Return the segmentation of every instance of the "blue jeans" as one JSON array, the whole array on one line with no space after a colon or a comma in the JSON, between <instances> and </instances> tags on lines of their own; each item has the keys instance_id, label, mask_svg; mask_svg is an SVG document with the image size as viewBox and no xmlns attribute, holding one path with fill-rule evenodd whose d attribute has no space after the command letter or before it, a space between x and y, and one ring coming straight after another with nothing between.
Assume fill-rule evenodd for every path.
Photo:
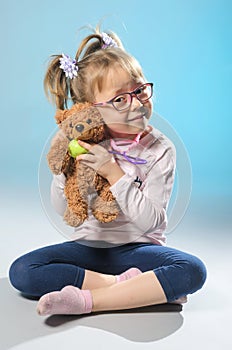
<instances>
[{"instance_id":1,"label":"blue jeans","mask_svg":"<svg viewBox=\"0 0 232 350\"><path fill-rule=\"evenodd\" d=\"M86 269L107 274L119 274L125 271L131 267L136 267L143 271L153 270L157 277L165 293L168 302L171 302L181 297L195 292L202 287L206 279L206 269L201 260L194 256L169 247L144 243L134 243L108 248L94 248L72 241L41 248L28 253L17 259L10 267L9 276L11 282L14 287L23 293L30 296L39 297L46 293L53 291L60 290L67 285L72 285L81 288L83 283Z\"/></svg>"}]
</instances>

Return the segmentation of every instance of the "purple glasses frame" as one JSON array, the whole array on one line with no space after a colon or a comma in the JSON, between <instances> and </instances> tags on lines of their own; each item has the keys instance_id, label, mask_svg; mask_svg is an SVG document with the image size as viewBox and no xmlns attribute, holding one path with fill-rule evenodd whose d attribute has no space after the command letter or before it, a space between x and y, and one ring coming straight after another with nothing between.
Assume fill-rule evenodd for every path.
<instances>
[{"instance_id":1,"label":"purple glasses frame","mask_svg":"<svg viewBox=\"0 0 232 350\"><path fill-rule=\"evenodd\" d=\"M141 85L134 90L130 92L127 92L119 94L114 97L108 101L105 102L93 103L93 106L104 106L108 104L110 104L118 111L123 111L129 108L130 108L133 98L134 97L136 97L141 103L145 103L147 101L152 97L153 93L153 83L146 83ZM124 108L121 108L119 109L114 105L115 99L123 95L129 95L130 97L130 101L129 105ZM137 91L143 87L146 87L144 86L149 86L151 89L151 96L145 99L141 99L138 95Z\"/></svg>"}]
</instances>

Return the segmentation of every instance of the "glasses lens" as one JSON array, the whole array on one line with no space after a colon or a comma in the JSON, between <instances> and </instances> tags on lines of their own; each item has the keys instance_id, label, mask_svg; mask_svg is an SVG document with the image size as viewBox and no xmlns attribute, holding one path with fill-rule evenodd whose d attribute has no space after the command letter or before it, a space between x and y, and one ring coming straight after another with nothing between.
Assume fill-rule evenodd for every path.
<instances>
[{"instance_id":1,"label":"glasses lens","mask_svg":"<svg viewBox=\"0 0 232 350\"><path fill-rule=\"evenodd\" d=\"M119 111L129 108L131 103L131 97L129 93L124 93L126 94L119 95L112 101L115 108L115 109Z\"/></svg>"},{"instance_id":2,"label":"glasses lens","mask_svg":"<svg viewBox=\"0 0 232 350\"><path fill-rule=\"evenodd\" d=\"M135 90L136 97L142 102L147 100L151 98L152 94L152 85L150 84L145 84L139 87L139 88Z\"/></svg>"}]
</instances>

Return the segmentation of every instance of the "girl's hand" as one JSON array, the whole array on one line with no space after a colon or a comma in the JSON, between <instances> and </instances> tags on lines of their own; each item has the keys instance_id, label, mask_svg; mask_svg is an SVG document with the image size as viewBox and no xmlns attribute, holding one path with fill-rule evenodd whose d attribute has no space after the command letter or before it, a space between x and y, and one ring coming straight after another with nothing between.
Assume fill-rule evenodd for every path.
<instances>
[{"instance_id":1,"label":"girl's hand","mask_svg":"<svg viewBox=\"0 0 232 350\"><path fill-rule=\"evenodd\" d=\"M89 144L78 139L78 143L88 151L88 153L79 155L76 159L78 161L82 161L88 166L95 170L98 174L107 179L111 185L112 185L122 177L125 174L115 160L112 154L111 154L103 147L99 145L89 145Z\"/></svg>"}]
</instances>

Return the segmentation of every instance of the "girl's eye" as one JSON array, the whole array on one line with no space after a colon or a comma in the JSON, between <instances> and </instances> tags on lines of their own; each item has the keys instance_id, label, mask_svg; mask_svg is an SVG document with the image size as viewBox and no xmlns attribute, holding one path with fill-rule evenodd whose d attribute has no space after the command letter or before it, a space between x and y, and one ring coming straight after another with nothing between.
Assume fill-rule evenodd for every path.
<instances>
[{"instance_id":1,"label":"girl's eye","mask_svg":"<svg viewBox=\"0 0 232 350\"><path fill-rule=\"evenodd\" d=\"M114 103L121 103L125 101L126 101L127 97L126 99L126 96L122 95L117 97L116 97L114 101Z\"/></svg>"},{"instance_id":2,"label":"girl's eye","mask_svg":"<svg viewBox=\"0 0 232 350\"><path fill-rule=\"evenodd\" d=\"M142 93L143 92L143 88L138 88L135 92L136 95L138 95Z\"/></svg>"},{"instance_id":3,"label":"girl's eye","mask_svg":"<svg viewBox=\"0 0 232 350\"><path fill-rule=\"evenodd\" d=\"M146 86L142 86L138 88L135 92L135 94L137 94L138 95L146 92Z\"/></svg>"}]
</instances>

